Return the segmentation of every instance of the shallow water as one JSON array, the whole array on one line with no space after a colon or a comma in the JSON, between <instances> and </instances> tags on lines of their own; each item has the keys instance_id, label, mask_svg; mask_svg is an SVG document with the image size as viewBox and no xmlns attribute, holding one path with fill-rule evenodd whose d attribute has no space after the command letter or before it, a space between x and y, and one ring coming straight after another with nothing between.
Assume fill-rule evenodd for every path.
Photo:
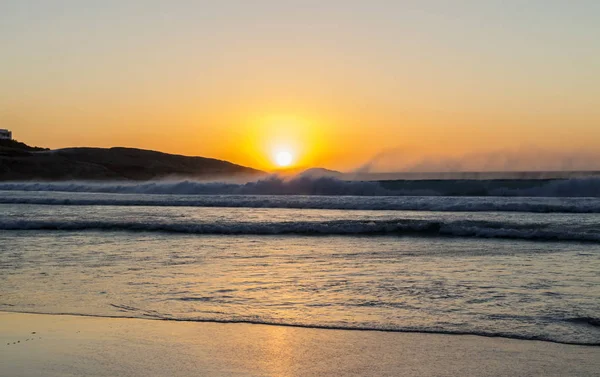
<instances>
[{"instance_id":1,"label":"shallow water","mask_svg":"<svg viewBox=\"0 0 600 377\"><path fill-rule=\"evenodd\" d=\"M77 202L95 194L18 192L0 194L0 305L1 310L191 320L240 321L322 327L481 334L582 344L600 344L600 248L599 213L547 213L521 212L357 210L222 207L130 205L131 201L177 200L167 195L111 194L110 202L91 205ZM330 199L322 197L266 197L241 197L278 203L289 201L319 203ZM72 202L57 204L23 204L37 200L62 200L67 194ZM361 203L358 197L335 197L338 203ZM542 205L567 203L554 198L538 199ZM571 199L567 200L576 206L591 199ZM206 196L203 200L223 200L224 196ZM18 196L24 200L8 203L9 199ZM425 202L435 200L425 197L416 199ZM115 197L125 205L114 205ZM373 203L381 198L367 197Z\"/></svg>"}]
</instances>

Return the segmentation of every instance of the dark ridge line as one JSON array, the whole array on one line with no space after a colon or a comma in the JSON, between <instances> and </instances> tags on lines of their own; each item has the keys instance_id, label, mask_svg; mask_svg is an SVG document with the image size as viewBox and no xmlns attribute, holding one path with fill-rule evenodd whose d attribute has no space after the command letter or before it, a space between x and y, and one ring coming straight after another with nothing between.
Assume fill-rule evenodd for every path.
<instances>
[{"instance_id":1,"label":"dark ridge line","mask_svg":"<svg viewBox=\"0 0 600 377\"><path fill-rule=\"evenodd\" d=\"M13 313L82 317L102 318L111 319L132 319L158 321L187 322L196 323L240 324L289 327L296 328L342 331L359 331L372 332L395 333L434 334L456 336L476 336L488 338L498 338L528 341L538 341L558 344L589 347L600 347L600 342L586 343L582 343L556 340L540 337L531 337L493 333L475 333L456 331L432 330L392 329L383 329L360 327L351 328L340 326L310 325L253 321L249 320L234 320L200 319L168 318L163 317L149 316L141 318L133 316L117 315L84 314L62 313L56 313L9 310L2 309L0 313Z\"/></svg>"},{"instance_id":2,"label":"dark ridge line","mask_svg":"<svg viewBox=\"0 0 600 377\"><path fill-rule=\"evenodd\" d=\"M491 236L481 236L477 234L457 235L445 232L404 230L399 232L389 231L374 231L366 233L341 233L299 232L259 233L227 232L217 232L203 233L173 230L157 229L139 229L133 228L129 229L119 228L92 227L86 228L36 227L38 228L20 229L4 229L0 228L0 231L5 231L28 232L32 231L49 232L97 232L108 233L112 232L125 233L150 233L188 235L197 237L206 236L243 236L266 237L282 236L311 237L317 238L324 237L403 237L434 238L451 239L456 238L463 239L496 240L517 241L545 243L568 243L583 244L587 245L592 244L600 244L600 240L584 239L575 239L555 237L521 237L509 235Z\"/></svg>"}]
</instances>

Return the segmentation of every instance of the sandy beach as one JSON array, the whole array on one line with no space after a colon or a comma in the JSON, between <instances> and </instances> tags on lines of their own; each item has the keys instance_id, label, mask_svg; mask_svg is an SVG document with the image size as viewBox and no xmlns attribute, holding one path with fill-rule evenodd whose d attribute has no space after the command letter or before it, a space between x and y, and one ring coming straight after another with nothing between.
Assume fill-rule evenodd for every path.
<instances>
[{"instance_id":1,"label":"sandy beach","mask_svg":"<svg viewBox=\"0 0 600 377\"><path fill-rule=\"evenodd\" d=\"M205 323L15 313L1 312L0 317L0 375L17 377L24 376L245 376L594 376L600 376L600 348L543 342L472 336L313 329L265 325Z\"/></svg>"}]
</instances>

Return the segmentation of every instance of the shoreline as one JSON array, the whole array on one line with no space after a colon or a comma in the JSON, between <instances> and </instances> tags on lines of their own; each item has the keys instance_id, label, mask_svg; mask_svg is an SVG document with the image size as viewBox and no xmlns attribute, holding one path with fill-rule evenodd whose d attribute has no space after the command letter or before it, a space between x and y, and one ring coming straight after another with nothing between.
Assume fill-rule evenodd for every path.
<instances>
[{"instance_id":1,"label":"shoreline","mask_svg":"<svg viewBox=\"0 0 600 377\"><path fill-rule=\"evenodd\" d=\"M535 375L544 376L598 376L600 369L600 348L580 345L569 345L544 341L465 335L379 331L359 331L340 329L322 329L260 324L202 322L45 314L33 314L1 311L0 316L0 375L21 376L51 376L74 375L99 376L161 376L165 375L244 376L289 375L316 376L336 375L359 376L367 375L388 376L432 376L436 375L491 376Z\"/></svg>"},{"instance_id":2,"label":"shoreline","mask_svg":"<svg viewBox=\"0 0 600 377\"><path fill-rule=\"evenodd\" d=\"M539 338L532 338L506 335L504 334L493 334L462 332L428 330L393 329L358 327L350 327L319 325L312 325L281 323L275 323L244 320L193 319L177 318L144 317L140 317L121 315L105 315L73 313L53 313L21 311L13 311L5 309L0 309L0 316L4 313L58 316L83 317L95 318L118 319L129 320L127 319L190 323L233 324L267 326L272 326L321 330L344 331L373 332L411 334L426 334L450 336L471 336L496 339L497 338L511 340L545 342L564 345L588 347L600 347L600 343L581 343Z\"/></svg>"}]
</instances>

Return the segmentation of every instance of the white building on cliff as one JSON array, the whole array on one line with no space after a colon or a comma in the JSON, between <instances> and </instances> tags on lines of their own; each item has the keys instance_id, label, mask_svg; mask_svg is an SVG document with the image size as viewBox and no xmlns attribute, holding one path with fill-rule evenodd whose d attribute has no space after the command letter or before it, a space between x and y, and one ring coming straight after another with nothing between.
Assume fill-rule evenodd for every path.
<instances>
[{"instance_id":1,"label":"white building on cliff","mask_svg":"<svg viewBox=\"0 0 600 377\"><path fill-rule=\"evenodd\" d=\"M6 139L11 140L12 138L12 132L6 129L0 129L0 139Z\"/></svg>"}]
</instances>

